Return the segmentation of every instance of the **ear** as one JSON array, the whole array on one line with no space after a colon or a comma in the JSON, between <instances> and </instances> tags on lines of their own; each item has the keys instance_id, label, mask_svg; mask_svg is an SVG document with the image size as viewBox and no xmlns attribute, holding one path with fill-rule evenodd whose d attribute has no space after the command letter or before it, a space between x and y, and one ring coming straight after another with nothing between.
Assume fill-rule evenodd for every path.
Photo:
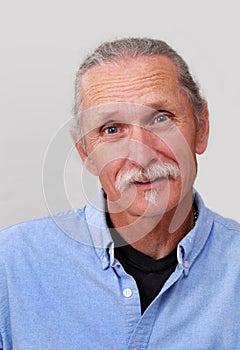
<instances>
[{"instance_id":1,"label":"ear","mask_svg":"<svg viewBox=\"0 0 240 350\"><path fill-rule=\"evenodd\" d=\"M206 150L208 142L209 132L209 115L207 103L204 99L203 104L204 102L204 106L202 114L201 114L199 122L197 126L196 141L195 149L196 153L201 154Z\"/></svg>"},{"instance_id":2,"label":"ear","mask_svg":"<svg viewBox=\"0 0 240 350\"><path fill-rule=\"evenodd\" d=\"M98 170L90 156L89 157L81 139L77 136L76 131L72 129L70 132L77 150L80 156L82 161L86 167L93 175L97 176L98 174Z\"/></svg>"}]
</instances>

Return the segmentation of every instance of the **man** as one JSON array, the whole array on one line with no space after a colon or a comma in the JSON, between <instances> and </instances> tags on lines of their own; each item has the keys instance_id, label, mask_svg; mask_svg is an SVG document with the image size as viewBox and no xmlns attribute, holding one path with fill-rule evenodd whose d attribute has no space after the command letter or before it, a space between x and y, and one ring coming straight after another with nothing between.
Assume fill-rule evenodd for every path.
<instances>
[{"instance_id":1,"label":"man","mask_svg":"<svg viewBox=\"0 0 240 350\"><path fill-rule=\"evenodd\" d=\"M202 154L206 149L209 129L207 105L181 57L163 41L131 38L102 44L82 64L77 75L75 110L76 126L72 133L78 152L89 171L98 176L102 185L102 190L93 203L80 210L13 226L0 234L0 348L5 350L16 349L33 350L52 349L168 349L240 349L240 261L239 257L240 239L240 225L230 220L225 219L207 209L199 195L193 188L197 170L196 154Z\"/></svg>"}]
</instances>

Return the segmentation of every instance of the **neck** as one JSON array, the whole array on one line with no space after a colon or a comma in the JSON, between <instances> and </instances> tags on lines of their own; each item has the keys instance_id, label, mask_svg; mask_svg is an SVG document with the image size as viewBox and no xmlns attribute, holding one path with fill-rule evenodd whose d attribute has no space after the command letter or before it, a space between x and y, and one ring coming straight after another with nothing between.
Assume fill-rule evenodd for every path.
<instances>
[{"instance_id":1,"label":"neck","mask_svg":"<svg viewBox=\"0 0 240 350\"><path fill-rule=\"evenodd\" d=\"M192 206L192 194L184 199L181 204L165 213L162 217L156 216L147 217L141 216L137 217L133 217L125 211L120 213L110 213L110 218L113 226L127 243L137 250L155 259L159 259L166 256L173 251L184 236L191 230L194 225L194 218Z\"/></svg>"}]
</instances>

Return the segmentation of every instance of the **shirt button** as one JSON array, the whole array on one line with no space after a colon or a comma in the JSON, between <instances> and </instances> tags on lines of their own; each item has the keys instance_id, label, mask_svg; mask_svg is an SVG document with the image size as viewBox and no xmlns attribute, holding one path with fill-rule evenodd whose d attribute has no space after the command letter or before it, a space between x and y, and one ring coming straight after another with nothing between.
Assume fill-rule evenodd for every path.
<instances>
[{"instance_id":1,"label":"shirt button","mask_svg":"<svg viewBox=\"0 0 240 350\"><path fill-rule=\"evenodd\" d=\"M132 290L129 288L127 288L123 290L123 293L124 297L128 298L132 296Z\"/></svg>"},{"instance_id":2,"label":"shirt button","mask_svg":"<svg viewBox=\"0 0 240 350\"><path fill-rule=\"evenodd\" d=\"M184 267L187 268L189 267L189 264L187 260L185 260L184 263Z\"/></svg>"}]
</instances>

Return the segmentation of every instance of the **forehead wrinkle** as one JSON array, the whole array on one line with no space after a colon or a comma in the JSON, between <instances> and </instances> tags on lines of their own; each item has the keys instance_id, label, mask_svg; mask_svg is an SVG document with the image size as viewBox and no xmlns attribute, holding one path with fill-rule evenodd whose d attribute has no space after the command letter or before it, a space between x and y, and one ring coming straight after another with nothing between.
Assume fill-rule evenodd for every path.
<instances>
[{"instance_id":1,"label":"forehead wrinkle","mask_svg":"<svg viewBox=\"0 0 240 350\"><path fill-rule=\"evenodd\" d=\"M179 86L179 82L176 76L174 80L172 75L171 78L167 72L160 72L162 73L156 72L152 73L148 70L147 74L136 75L136 73L131 77L125 74L106 74L103 79L98 79L96 74L91 77L91 70L87 76L83 78L81 88L87 92L94 91L98 91L100 92L109 90L111 91L114 87L121 89L121 91L127 91L133 87L140 85L140 87L146 86L150 86L152 88L159 85L161 86L161 83L171 82L171 85Z\"/></svg>"},{"instance_id":2,"label":"forehead wrinkle","mask_svg":"<svg viewBox=\"0 0 240 350\"><path fill-rule=\"evenodd\" d=\"M159 89L162 87L161 82L156 83L156 80L154 80L155 85L151 84L153 79L146 82L146 79L139 80L138 86L134 83L122 84L118 82L116 85L113 81L110 85L99 84L91 85L87 88L83 89L83 100L86 95L87 97L87 105L95 106L108 103L115 102L123 102L149 106L150 107L159 109L161 107L167 106L168 100L164 95L164 91Z\"/></svg>"},{"instance_id":3,"label":"forehead wrinkle","mask_svg":"<svg viewBox=\"0 0 240 350\"><path fill-rule=\"evenodd\" d=\"M126 62L120 62L116 65L111 63L93 67L83 74L81 83L82 101L83 109L106 103L117 102L125 102L136 103L144 105L152 105L151 101L154 97L159 100L164 98L165 93L168 94L169 90L174 90L177 92L180 88L176 67L173 64L169 59L163 58L163 60L168 62L168 65L161 65L161 60L156 62L156 58L147 58L147 62L142 61L143 57L133 59ZM163 103L159 101L156 105L158 106Z\"/></svg>"}]
</instances>

